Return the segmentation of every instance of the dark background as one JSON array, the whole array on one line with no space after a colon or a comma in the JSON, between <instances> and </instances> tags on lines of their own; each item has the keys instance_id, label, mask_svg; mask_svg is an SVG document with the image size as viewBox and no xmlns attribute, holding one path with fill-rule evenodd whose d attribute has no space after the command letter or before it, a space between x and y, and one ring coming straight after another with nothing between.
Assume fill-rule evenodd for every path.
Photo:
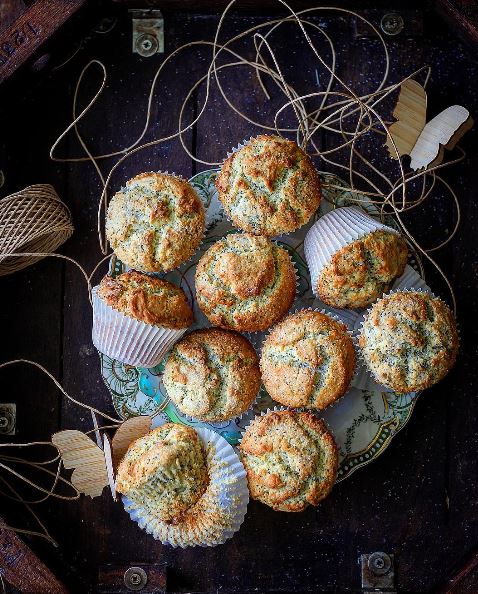
<instances>
[{"instance_id":1,"label":"dark background","mask_svg":"<svg viewBox=\"0 0 478 594\"><path fill-rule=\"evenodd\" d=\"M254 501L239 533L225 545L210 549L173 550L162 546L138 528L105 489L103 497L70 503L50 501L37 510L60 546L57 550L33 538L26 541L73 592L94 591L99 567L108 563L167 562L170 591L219 592L360 592L359 554L382 550L395 556L397 587L400 592L435 592L472 556L478 540L477 445L478 408L476 371L478 293L476 283L478 260L476 207L478 155L475 129L462 140L467 159L443 173L458 193L463 217L458 236L436 257L451 279L457 296L462 348L456 367L442 383L422 395L408 424L379 459L341 483L319 507L299 514L277 513ZM67 23L60 34L45 46L44 68L26 66L0 88L0 167L6 176L1 197L32 183L51 183L71 209L76 232L60 251L78 260L89 271L101 257L96 236L96 214L101 185L91 164L67 164L50 162L49 147L71 119L73 87L83 66L93 57L102 60L108 69L108 87L80 128L93 153L125 146L142 131L146 99L152 78L164 55L144 59L131 52L131 21L124 7L91 3L84 12ZM91 342L91 313L84 282L76 267L49 258L15 275L0 278L1 361L24 356L45 365L74 397L112 413L109 395L100 375L98 355ZM426 63L433 67L428 89L430 116L455 102L464 105L478 118L477 52L459 39L427 3L394 3L405 20L405 32L387 40L392 59L390 81L395 82ZM66 401L39 371L19 366L0 370L1 401L18 403L17 440L47 439L59 428L91 429L90 414ZM318 19L333 38L338 52L339 73L356 91L365 92L376 85L382 72L380 46L376 39L357 35L354 19L325 14ZM202 120L184 137L192 153L205 160L220 161L230 147L260 131L234 115L214 88ZM152 123L145 140L174 132L181 100L197 76L204 73L210 58L209 51L188 50L166 69L155 94ZM118 169L111 183L114 190L139 171L171 170L187 177L209 166L194 163L176 140L136 154ZM189 40L212 39L219 17L205 10L182 12L165 10L165 55ZM222 79L239 106L252 116L268 122L282 99L275 93L270 105L246 71L232 70ZM452 228L455 216L450 200L439 196L407 219L426 247L434 244ZM317 62L306 48L294 56L282 40L277 57L299 64L287 71L287 78L301 90L312 89ZM257 6L257 12L234 12L225 23L222 40L262 20L271 10ZM0 512L11 524L31 526L22 508L1 500ZM378 23L386 10L357 2L350 4ZM64 155L82 155L78 142L70 134L57 151ZM80 105L85 105L98 86L93 74L80 92ZM436 292L448 300L447 288L429 268L427 278ZM192 118L205 98L202 87L187 107L186 119ZM456 592L477 592L478 582L471 572ZM118 20L109 34L98 33L99 20L111 16ZM380 145L382 164L385 172L394 167ZM336 141L323 134L323 148ZM101 164L107 172L113 161Z\"/></svg>"}]
</instances>

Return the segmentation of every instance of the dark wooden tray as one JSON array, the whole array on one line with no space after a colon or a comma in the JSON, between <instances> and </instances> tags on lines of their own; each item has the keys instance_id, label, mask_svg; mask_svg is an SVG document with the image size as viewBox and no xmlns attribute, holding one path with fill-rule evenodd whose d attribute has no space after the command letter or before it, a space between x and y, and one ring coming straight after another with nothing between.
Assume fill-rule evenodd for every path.
<instances>
[{"instance_id":1,"label":"dark wooden tray","mask_svg":"<svg viewBox=\"0 0 478 594\"><path fill-rule=\"evenodd\" d=\"M442 383L420 396L413 417L382 457L339 485L319 508L299 514L278 514L253 501L241 531L224 546L203 550L174 550L163 547L139 529L105 491L101 498L70 503L50 502L38 510L60 545L59 550L32 538L24 540L72 592L124 591L115 585L130 565L146 564L158 588L164 588L163 571L166 563L168 592L361 592L359 555L379 550L394 555L397 591L402 592L450 591L468 593L478 591L473 550L478 546L477 437L478 410L476 362L478 338L477 241L478 150L475 132L464 139L467 160L446 172L446 179L457 188L464 218L457 238L436 257L452 280L457 293L462 334L462 350L456 368ZM0 168L6 177L1 196L33 183L52 183L72 210L76 232L62 250L90 269L101 258L96 237L96 204L100 186L91 165L63 165L48 160L49 147L71 117L72 92L79 72L92 57L102 59L111 74L110 87L95 109L95 119L88 118L81 127L86 138L98 138L92 149L126 145L142 129L144 99L161 57L147 59L131 53L131 19L122 3L86 3L45 43L38 46L0 88ZM80 275L75 269L52 259L0 280L2 306L0 310L1 360L24 357L39 361L61 380L66 390L103 410L112 412L108 391L101 380L98 356L90 341L91 314ZM428 63L434 70L428 87L431 113L457 102L467 106L476 119L478 112L478 56L455 35L428 4L394 3L406 22L404 32L391 40L393 81ZM63 399L48 380L32 369L12 368L1 371L2 401L17 402L17 440L47 439L58 428L90 428L91 420ZM216 160L230 147L258 130L233 117L215 91L204 116L186 140L192 151L201 158ZM329 19L328 30L338 41L339 58L352 85L373 84L380 76L375 61L375 42L356 33L345 19ZM180 13L167 3L164 17L166 54L189 40L212 38L217 22L216 6L193 3ZM202 69L191 51L177 76L165 75L160 103L154 105L154 123L148 139L172 129L178 99ZM199 169L175 141L131 158L116 177L116 184L142 170L169 169L189 177ZM437 225L452 228L452 205L438 198L431 207L413 217L412 225L430 245ZM235 13L225 24L226 35L262 20L250 11ZM11 524L29 523L19 507L0 501L1 515ZM385 11L369 3L347 3L379 20ZM109 33L101 34L98 22L108 16L118 20ZM64 154L79 155L80 149L71 137L62 147ZM247 101L236 73L230 82L236 88L238 103ZM311 56L304 53L304 76L309 76L314 68ZM432 271L428 280L440 294L444 289ZM90 96L86 88L79 101L84 104ZM199 92L192 113L203 97ZM447 582L458 573L458 582ZM255 9L268 14L269 7Z\"/></svg>"}]
</instances>

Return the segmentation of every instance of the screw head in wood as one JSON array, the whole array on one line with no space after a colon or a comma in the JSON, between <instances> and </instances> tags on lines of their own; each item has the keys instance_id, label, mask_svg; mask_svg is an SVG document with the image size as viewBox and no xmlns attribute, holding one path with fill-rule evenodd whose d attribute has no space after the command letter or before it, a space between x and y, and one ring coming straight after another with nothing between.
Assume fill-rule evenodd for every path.
<instances>
[{"instance_id":1,"label":"screw head in wood","mask_svg":"<svg viewBox=\"0 0 478 594\"><path fill-rule=\"evenodd\" d=\"M391 560L389 556L385 553L381 552L376 552L371 554L368 560L368 566L371 572L377 575L385 575L390 570L391 566Z\"/></svg>"},{"instance_id":2,"label":"screw head in wood","mask_svg":"<svg viewBox=\"0 0 478 594\"><path fill-rule=\"evenodd\" d=\"M397 13L386 13L381 20L380 26L382 30L385 34L393 36L399 34L403 30L404 26L404 21L401 15Z\"/></svg>"},{"instance_id":3,"label":"screw head in wood","mask_svg":"<svg viewBox=\"0 0 478 594\"><path fill-rule=\"evenodd\" d=\"M135 48L138 54L139 54L143 57L149 57L155 54L158 50L158 42L156 38L150 34L146 33L139 36L136 41Z\"/></svg>"},{"instance_id":4,"label":"screw head in wood","mask_svg":"<svg viewBox=\"0 0 478 594\"><path fill-rule=\"evenodd\" d=\"M15 435L16 419L16 404L12 403L0 403L0 435Z\"/></svg>"},{"instance_id":5,"label":"screw head in wood","mask_svg":"<svg viewBox=\"0 0 478 594\"><path fill-rule=\"evenodd\" d=\"M146 586L147 582L147 575L145 571L140 567L131 567L126 570L124 577L124 581L125 585L129 590L134 591L140 591Z\"/></svg>"}]
</instances>

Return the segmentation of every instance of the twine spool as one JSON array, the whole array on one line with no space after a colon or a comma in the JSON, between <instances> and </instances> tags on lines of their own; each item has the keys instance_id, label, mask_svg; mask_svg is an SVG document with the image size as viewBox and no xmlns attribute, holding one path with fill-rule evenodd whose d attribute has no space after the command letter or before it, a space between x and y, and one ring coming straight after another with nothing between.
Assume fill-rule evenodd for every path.
<instances>
[{"instance_id":1,"label":"twine spool","mask_svg":"<svg viewBox=\"0 0 478 594\"><path fill-rule=\"evenodd\" d=\"M30 256L12 257L7 254L29 252L48 253L54 251L66 241L72 234L74 230L70 211L60 198L53 187L48 184L35 184L20 191L0 199L0 276L10 274L22 269L40 260L43 256Z\"/></svg>"}]
</instances>

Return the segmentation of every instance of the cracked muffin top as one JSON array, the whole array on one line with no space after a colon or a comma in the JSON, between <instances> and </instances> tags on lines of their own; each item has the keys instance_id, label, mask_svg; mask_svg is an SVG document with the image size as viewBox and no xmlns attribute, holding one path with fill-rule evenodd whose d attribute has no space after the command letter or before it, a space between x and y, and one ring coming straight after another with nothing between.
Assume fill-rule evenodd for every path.
<instances>
[{"instance_id":1,"label":"cracked muffin top","mask_svg":"<svg viewBox=\"0 0 478 594\"><path fill-rule=\"evenodd\" d=\"M257 235L273 236L294 231L306 223L319 206L321 197L319 176L310 159L303 150L299 148L295 142L276 136L261 135L250 140L246 146L233 153L224 163L216 180L219 198L227 214L238 228Z\"/></svg>"},{"instance_id":2,"label":"cracked muffin top","mask_svg":"<svg viewBox=\"0 0 478 594\"><path fill-rule=\"evenodd\" d=\"M336 479L338 464L337 446L332 435L328 430L324 422L309 412L285 411L270 411L263 416L257 416L246 429L240 445L240 455L246 470L251 497L260 501L278 511L300 512L310 505L316 505L329 494Z\"/></svg>"},{"instance_id":3,"label":"cracked muffin top","mask_svg":"<svg viewBox=\"0 0 478 594\"><path fill-rule=\"evenodd\" d=\"M127 182L125 187L113 196L108 208L106 223L106 235L116 255L126 264L133 268L147 272L169 271L177 267L194 254L202 239L205 227L205 213L200 199L193 187L187 182L170 175L152 172L138 175Z\"/></svg>"},{"instance_id":4,"label":"cracked muffin top","mask_svg":"<svg viewBox=\"0 0 478 594\"><path fill-rule=\"evenodd\" d=\"M193 321L193 314L183 290L170 282L135 271L129 271L114 277L107 275L102 279L97 291L98 297L115 310L119 311L126 315L149 324L175 329L181 329L189 327Z\"/></svg>"},{"instance_id":5,"label":"cracked muffin top","mask_svg":"<svg viewBox=\"0 0 478 594\"><path fill-rule=\"evenodd\" d=\"M167 423L131 443L118 467L116 487L117 491L127 496L134 504L163 521L174 523L179 522L183 513L197 502L204 492L209 482L205 451L197 433L193 428L178 423Z\"/></svg>"},{"instance_id":6,"label":"cracked muffin top","mask_svg":"<svg viewBox=\"0 0 478 594\"><path fill-rule=\"evenodd\" d=\"M424 389L436 383L444 377L454 364L458 349L458 335L455 321L452 312L442 301L426 293L410 291L393 293L377 301L367 313L360 333L359 342L365 362L378 382L399 393L406 393Z\"/></svg>"},{"instance_id":7,"label":"cracked muffin top","mask_svg":"<svg viewBox=\"0 0 478 594\"><path fill-rule=\"evenodd\" d=\"M253 402L259 390L261 384L258 358L254 349L247 339L235 332L214 328L207 328L192 332L175 345L166 363L163 376L163 383L170 398L184 414L206 421L213 422L228 420L245 412Z\"/></svg>"},{"instance_id":8,"label":"cracked muffin top","mask_svg":"<svg viewBox=\"0 0 478 594\"><path fill-rule=\"evenodd\" d=\"M196 298L201 309L212 324L225 328L252 332L266 329L286 314L294 301L296 290L296 275L291 259L287 251L264 237L238 233L228 235L211 246L201 258L197 266L195 278Z\"/></svg>"},{"instance_id":9,"label":"cracked muffin top","mask_svg":"<svg viewBox=\"0 0 478 594\"><path fill-rule=\"evenodd\" d=\"M320 312L309 310L302 310L288 316L274 327L263 344L260 364L262 373L262 380L267 391L274 400L286 406L324 409L342 396L348 388L355 370L355 351L352 340L346 329L345 325Z\"/></svg>"},{"instance_id":10,"label":"cracked muffin top","mask_svg":"<svg viewBox=\"0 0 478 594\"><path fill-rule=\"evenodd\" d=\"M337 251L333 256L329 264L323 268L317 280L316 291L322 301L334 307L343 308L363 308L368 306L389 289L392 281L403 274L407 262L408 252L406 241L399 234L384 230L376 230L362 237Z\"/></svg>"}]
</instances>

